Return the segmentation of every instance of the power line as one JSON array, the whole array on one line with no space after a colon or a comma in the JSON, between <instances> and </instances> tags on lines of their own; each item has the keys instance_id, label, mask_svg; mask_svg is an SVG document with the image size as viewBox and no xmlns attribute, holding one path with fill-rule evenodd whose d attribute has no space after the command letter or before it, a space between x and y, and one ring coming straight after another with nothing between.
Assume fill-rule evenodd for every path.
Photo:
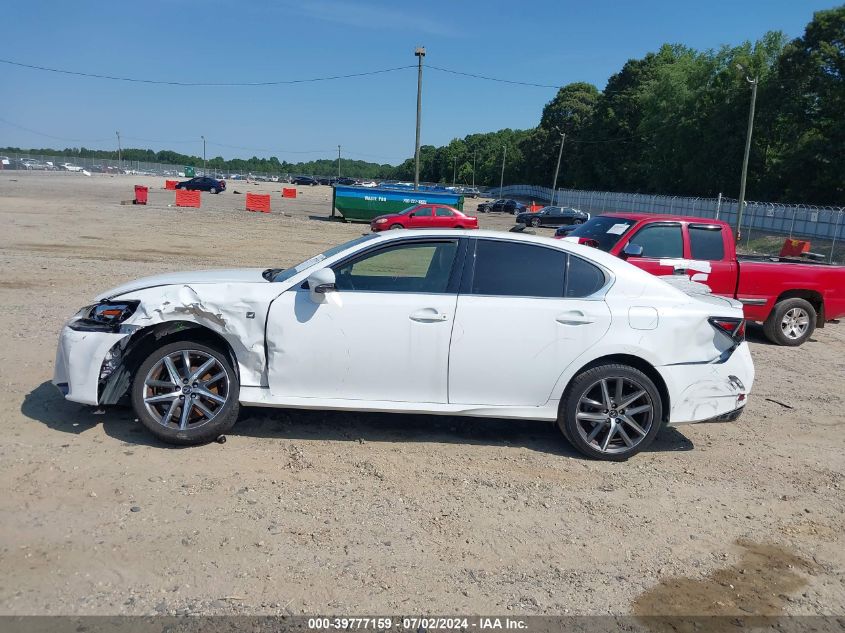
<instances>
[{"instance_id":1,"label":"power line","mask_svg":"<svg viewBox=\"0 0 845 633\"><path fill-rule=\"evenodd\" d=\"M558 89L562 88L563 86L558 85L534 83L493 77L471 73L449 69L431 65L426 65L427 68L447 73L495 82L534 87Z\"/></svg>"},{"instance_id":2,"label":"power line","mask_svg":"<svg viewBox=\"0 0 845 633\"><path fill-rule=\"evenodd\" d=\"M112 138L96 139L78 139L61 137L37 131L20 125L2 118L0 118L0 122L27 132L48 138L67 142L88 143L93 143L110 142Z\"/></svg>"},{"instance_id":3,"label":"power line","mask_svg":"<svg viewBox=\"0 0 845 633\"><path fill-rule=\"evenodd\" d=\"M189 82L115 76L47 67L19 62L11 60L0 59L0 63L30 69L68 75L127 82L138 83L190 87L249 87L298 84L360 77L393 72L416 67L413 65L409 65L391 68L339 75L289 80L279 80L259 82Z\"/></svg>"}]
</instances>

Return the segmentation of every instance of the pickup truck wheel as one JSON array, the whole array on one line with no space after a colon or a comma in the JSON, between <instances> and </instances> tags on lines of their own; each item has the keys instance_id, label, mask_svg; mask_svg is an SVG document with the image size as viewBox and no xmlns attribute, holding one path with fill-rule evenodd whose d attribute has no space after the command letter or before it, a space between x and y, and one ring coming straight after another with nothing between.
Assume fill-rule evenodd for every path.
<instances>
[{"instance_id":1,"label":"pickup truck wheel","mask_svg":"<svg viewBox=\"0 0 845 633\"><path fill-rule=\"evenodd\" d=\"M660 430L662 421L662 402L657 388L646 374L630 366L617 364L607 364L588 369L575 377L568 388L559 413L558 425L564 435L576 449L587 456L606 461L623 461L645 449L650 445Z\"/></svg>"},{"instance_id":2,"label":"pickup truck wheel","mask_svg":"<svg viewBox=\"0 0 845 633\"><path fill-rule=\"evenodd\" d=\"M137 370L131 389L131 398L134 410L142 424L156 437L171 444L190 445L208 443L230 430L236 421L238 413L239 379L226 355L211 347L190 341L179 341L161 347L151 353Z\"/></svg>"},{"instance_id":3,"label":"pickup truck wheel","mask_svg":"<svg viewBox=\"0 0 845 633\"><path fill-rule=\"evenodd\" d=\"M778 302L763 325L765 335L773 343L785 346L798 346L804 343L812 334L816 325L817 314L812 305L804 299L798 298L791 298Z\"/></svg>"}]
</instances>

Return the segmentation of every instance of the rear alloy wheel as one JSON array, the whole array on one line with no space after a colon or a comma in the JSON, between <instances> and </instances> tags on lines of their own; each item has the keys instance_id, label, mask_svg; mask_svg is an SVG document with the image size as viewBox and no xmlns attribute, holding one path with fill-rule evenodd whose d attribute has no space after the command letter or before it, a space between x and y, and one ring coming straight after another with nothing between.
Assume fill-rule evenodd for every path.
<instances>
[{"instance_id":1,"label":"rear alloy wheel","mask_svg":"<svg viewBox=\"0 0 845 633\"><path fill-rule=\"evenodd\" d=\"M767 338L774 343L785 346L798 346L804 343L812 334L816 326L817 314L812 305L804 299L798 298L791 298L778 302L764 323L764 332Z\"/></svg>"},{"instance_id":2,"label":"rear alloy wheel","mask_svg":"<svg viewBox=\"0 0 845 633\"><path fill-rule=\"evenodd\" d=\"M188 341L181 341L158 348L143 362L136 373L132 388L132 403L138 418L156 437L170 443L186 445L208 443L231 429L237 419L239 384L238 377L224 354L213 348Z\"/></svg>"},{"instance_id":3,"label":"rear alloy wheel","mask_svg":"<svg viewBox=\"0 0 845 633\"><path fill-rule=\"evenodd\" d=\"M624 461L649 446L659 432L662 421L662 401L655 385L647 375L637 369L624 365L611 364L595 367L583 372L573 379L562 406L558 423L567 439L581 452L588 456L607 461Z\"/></svg>"}]
</instances>

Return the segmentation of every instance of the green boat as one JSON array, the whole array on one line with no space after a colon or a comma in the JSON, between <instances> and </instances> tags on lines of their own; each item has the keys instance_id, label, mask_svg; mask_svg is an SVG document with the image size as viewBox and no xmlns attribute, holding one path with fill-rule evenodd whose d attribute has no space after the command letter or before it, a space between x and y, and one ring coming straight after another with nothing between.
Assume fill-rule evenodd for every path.
<instances>
[{"instance_id":1,"label":"green boat","mask_svg":"<svg viewBox=\"0 0 845 633\"><path fill-rule=\"evenodd\" d=\"M464 199L462 195L444 190L436 191L421 189L417 191L400 188L378 188L354 186L335 186L332 201L333 207L332 216L335 210L347 221L358 222L368 222L377 216L400 212L412 206L419 204L436 203L450 206L462 211Z\"/></svg>"}]
</instances>

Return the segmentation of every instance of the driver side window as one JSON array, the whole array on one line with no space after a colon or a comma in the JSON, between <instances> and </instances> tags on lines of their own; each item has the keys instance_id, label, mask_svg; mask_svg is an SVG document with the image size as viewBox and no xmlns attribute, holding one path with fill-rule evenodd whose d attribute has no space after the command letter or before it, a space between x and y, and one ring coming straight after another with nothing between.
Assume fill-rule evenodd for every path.
<instances>
[{"instance_id":1,"label":"driver side window","mask_svg":"<svg viewBox=\"0 0 845 633\"><path fill-rule=\"evenodd\" d=\"M637 232L630 240L630 244L642 246L643 250L642 257L651 258L683 258L683 240L680 224L653 224L646 226Z\"/></svg>"},{"instance_id":2,"label":"driver side window","mask_svg":"<svg viewBox=\"0 0 845 633\"><path fill-rule=\"evenodd\" d=\"M338 291L381 292L446 293L457 251L458 240L445 240L433 242L416 242L399 244L380 249L339 265L333 268L336 276L336 287Z\"/></svg>"},{"instance_id":3,"label":"driver side window","mask_svg":"<svg viewBox=\"0 0 845 633\"><path fill-rule=\"evenodd\" d=\"M414 217L432 217L432 212L431 207L421 207L413 211Z\"/></svg>"}]
</instances>

